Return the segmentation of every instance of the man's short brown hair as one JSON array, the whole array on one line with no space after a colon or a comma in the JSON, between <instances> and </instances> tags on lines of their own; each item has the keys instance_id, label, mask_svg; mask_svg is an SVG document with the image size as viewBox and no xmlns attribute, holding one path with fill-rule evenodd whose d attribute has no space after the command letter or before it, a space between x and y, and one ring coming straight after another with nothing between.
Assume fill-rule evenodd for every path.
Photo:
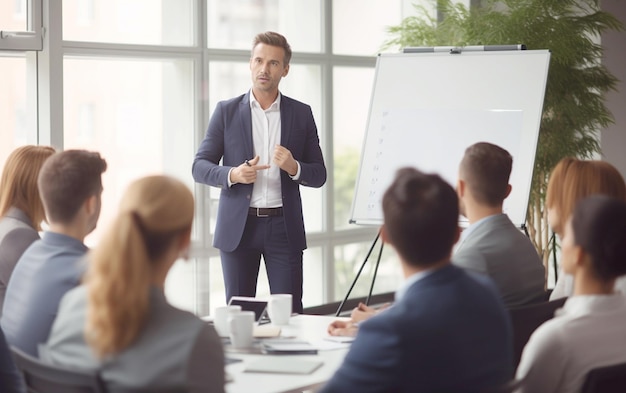
<instances>
[{"instance_id":1,"label":"man's short brown hair","mask_svg":"<svg viewBox=\"0 0 626 393\"><path fill-rule=\"evenodd\" d=\"M49 221L67 224L73 220L82 205L89 197L100 194L102 190L101 174L107 169L107 162L101 158L100 153L81 150L66 150L53 155L46 160L39 174L38 181L38 186L47 216Z\"/></svg>"},{"instance_id":2,"label":"man's short brown hair","mask_svg":"<svg viewBox=\"0 0 626 393\"><path fill-rule=\"evenodd\" d=\"M292 54L291 48L286 38L282 35L278 33L270 31L265 31L267 32L257 34L253 41L252 52L256 46L261 43L268 45L282 48L284 51L284 62L283 66L285 67L289 65Z\"/></svg>"},{"instance_id":3,"label":"man's short brown hair","mask_svg":"<svg viewBox=\"0 0 626 393\"><path fill-rule=\"evenodd\" d=\"M395 179L383 196L382 204L385 230L390 242L407 263L414 266L429 266L439 262L450 254L458 233L459 204L457 195L453 188L439 176L435 174L425 174L414 168L407 168L398 169Z\"/></svg>"},{"instance_id":4,"label":"man's short brown hair","mask_svg":"<svg viewBox=\"0 0 626 393\"><path fill-rule=\"evenodd\" d=\"M460 165L460 177L467 185L471 193L477 202L493 207L497 206L501 206L508 192L509 179L512 167L512 156L504 149L496 145L485 142L480 142L470 146L466 150Z\"/></svg>"}]
</instances>

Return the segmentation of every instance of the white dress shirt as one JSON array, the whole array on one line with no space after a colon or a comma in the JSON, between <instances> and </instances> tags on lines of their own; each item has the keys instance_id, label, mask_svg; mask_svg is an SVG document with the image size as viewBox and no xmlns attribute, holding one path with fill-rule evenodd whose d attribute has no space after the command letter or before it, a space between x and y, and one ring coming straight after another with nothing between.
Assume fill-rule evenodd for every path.
<instances>
[{"instance_id":1,"label":"white dress shirt","mask_svg":"<svg viewBox=\"0 0 626 393\"><path fill-rule=\"evenodd\" d=\"M522 387L518 392L531 393L553 392L566 393L580 392L587 373L592 369L626 362L626 297L619 294L612 295L580 295L569 298L562 309L557 311L557 316L543 324L535 331L524 349L517 371L517 379L523 379Z\"/></svg>"},{"instance_id":2,"label":"white dress shirt","mask_svg":"<svg viewBox=\"0 0 626 393\"><path fill-rule=\"evenodd\" d=\"M268 169L257 171L257 177L253 185L253 189L251 197L250 207L265 208L273 208L282 206L282 196L280 172L281 168L272 162L274 154L275 146L281 144L281 117L280 108L281 94L279 93L275 101L271 104L269 108L264 110L256 99L251 88L249 95L250 101L254 154L260 156L257 165L271 165ZM295 175L289 175L291 179L296 181L300 179L301 168L300 164L296 159L297 171ZM229 187L236 183L230 182L232 169L230 169L228 179Z\"/></svg>"},{"instance_id":3,"label":"white dress shirt","mask_svg":"<svg viewBox=\"0 0 626 393\"><path fill-rule=\"evenodd\" d=\"M253 187L251 198L250 206L255 207L270 208L282 206L282 198L280 172L280 168L272 162L275 145L280 144L281 132L281 123L280 108L281 94L278 95L275 101L271 104L269 108L264 110L254 96L252 89L250 92L250 102L254 151L260 158L257 165L270 165L269 169L257 171L257 177Z\"/></svg>"},{"instance_id":4,"label":"white dress shirt","mask_svg":"<svg viewBox=\"0 0 626 393\"><path fill-rule=\"evenodd\" d=\"M564 272L560 268L558 279L552 292L551 291L550 300L555 300L560 298L567 297L571 296L574 292L574 277L571 275ZM620 294L626 295L626 275L617 279L614 288L615 292L622 293Z\"/></svg>"}]
</instances>

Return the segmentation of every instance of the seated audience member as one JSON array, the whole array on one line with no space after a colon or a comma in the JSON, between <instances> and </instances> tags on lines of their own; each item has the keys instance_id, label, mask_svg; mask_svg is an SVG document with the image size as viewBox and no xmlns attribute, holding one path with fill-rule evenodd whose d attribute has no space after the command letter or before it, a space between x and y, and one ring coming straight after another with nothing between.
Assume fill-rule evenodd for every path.
<instances>
[{"instance_id":1,"label":"seated audience member","mask_svg":"<svg viewBox=\"0 0 626 393\"><path fill-rule=\"evenodd\" d=\"M17 263L8 286L2 316L0 321L8 343L33 356L37 356L37 347L39 343L45 343L56 315L59 302L65 293L79 284L84 271L82 260L87 250L83 242L85 237L95 228L100 213L102 188L101 175L106 169L106 163L98 153L81 150L70 150L57 153L48 158L41 169L38 179L38 186L50 227L43 235L42 239L34 242L24 253Z\"/></svg>"},{"instance_id":2,"label":"seated audience member","mask_svg":"<svg viewBox=\"0 0 626 393\"><path fill-rule=\"evenodd\" d=\"M69 292L63 299L47 345L40 347L42 360L62 366L94 370L99 369L102 377L111 391L119 389L168 390L195 392L223 392L225 380L222 344L213 327L191 314L169 305L164 295L164 285L167 273L177 259L186 255L189 246L194 207L193 196L187 187L179 181L165 176L152 176L138 180L131 184L122 199L118 215L95 249L89 254L88 271L83 285Z\"/></svg>"},{"instance_id":3,"label":"seated audience member","mask_svg":"<svg viewBox=\"0 0 626 393\"><path fill-rule=\"evenodd\" d=\"M469 221L469 227L463 231L459 244L452 258L452 262L460 267L488 275L495 283L504 302L507 307L517 307L542 301L545 297L545 268L531 240L518 229L503 212L503 202L512 189L508 182L512 167L512 157L507 151L493 144L482 142L468 147L460 165L457 191L460 202L460 211Z\"/></svg>"},{"instance_id":4,"label":"seated audience member","mask_svg":"<svg viewBox=\"0 0 626 393\"><path fill-rule=\"evenodd\" d=\"M327 392L456 392L478 391L505 383L513 376L512 337L509 318L497 290L489 278L454 266L450 260L453 246L459 236L458 218L459 202L454 189L438 176L425 174L415 169L405 168L398 171L395 179L383 196L382 206L384 218L381 234L382 239L396 249L406 280L397 292L394 306L362 323L358 334L341 366L322 391Z\"/></svg>"},{"instance_id":5,"label":"seated audience member","mask_svg":"<svg viewBox=\"0 0 626 393\"><path fill-rule=\"evenodd\" d=\"M27 393L23 383L22 378L13 360L12 354L3 334L2 329L0 329L0 392L5 393Z\"/></svg>"},{"instance_id":6,"label":"seated audience member","mask_svg":"<svg viewBox=\"0 0 626 393\"><path fill-rule=\"evenodd\" d=\"M597 194L606 195L626 200L626 185L619 171L609 163L602 161L581 160L573 158L564 158L556 165L551 174L547 189L546 200L546 206L548 210L548 222L553 231L562 239L563 229L577 202L586 197ZM561 272L558 276L558 280L549 300L553 300L573 295L573 278L566 273ZM616 282L616 289L626 294L626 279L621 279Z\"/></svg>"},{"instance_id":7,"label":"seated audience member","mask_svg":"<svg viewBox=\"0 0 626 393\"><path fill-rule=\"evenodd\" d=\"M488 275L494 281L504 302L507 307L517 307L542 301L545 297L545 270L539 255L529 239L514 225L503 211L503 202L510 192L509 178L512 167L512 157L507 151L493 144L482 142L468 147L460 164L457 191L460 202L460 212L469 220L470 226L462 233L460 242L452 258L452 263L463 268ZM351 321L335 321L329 327L328 332L332 335L355 336L358 330L357 322L367 319L380 311L364 305L360 305L352 311Z\"/></svg>"},{"instance_id":8,"label":"seated audience member","mask_svg":"<svg viewBox=\"0 0 626 393\"><path fill-rule=\"evenodd\" d=\"M562 243L562 269L574 277L574 292L554 319L547 321L534 332L524 349L516 376L523 381L521 393L552 392L566 393L580 392L587 373L592 369L626 362L626 297L613 291L615 279L626 274L626 202L612 197L597 195L583 200L576 206L572 216L564 225Z\"/></svg>"},{"instance_id":9,"label":"seated audience member","mask_svg":"<svg viewBox=\"0 0 626 393\"><path fill-rule=\"evenodd\" d=\"M35 146L29 145L17 148L9 156L5 164L0 182L0 316L9 279L18 260L26 249L35 241L39 239L38 231L41 231L41 222L45 220L44 208L39 195L37 180L40 169L46 159L56 151L50 146Z\"/></svg>"}]
</instances>

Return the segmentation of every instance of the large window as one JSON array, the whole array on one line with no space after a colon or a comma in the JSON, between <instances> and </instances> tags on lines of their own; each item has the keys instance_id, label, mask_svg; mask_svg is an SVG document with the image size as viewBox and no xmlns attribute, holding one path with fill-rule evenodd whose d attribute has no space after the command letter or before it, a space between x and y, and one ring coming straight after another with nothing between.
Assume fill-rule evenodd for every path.
<instances>
[{"instance_id":1,"label":"large window","mask_svg":"<svg viewBox=\"0 0 626 393\"><path fill-rule=\"evenodd\" d=\"M123 192L129 183L141 176L154 173L165 173L176 176L193 188L189 162L193 149L193 62L189 60L76 58L70 56L64 60L64 148L81 148L99 151L108 163L108 168L103 177L103 206L98 228L89 237L94 244L103 228L107 228L110 220L114 215Z\"/></svg>"},{"instance_id":2,"label":"large window","mask_svg":"<svg viewBox=\"0 0 626 393\"><path fill-rule=\"evenodd\" d=\"M33 49L40 49L41 45L40 28L35 29L33 25L41 24L41 4L36 2L32 4L27 0L0 1L0 93L0 141L0 173L7 157L14 148L21 145L37 143L37 117L35 101L36 91L36 78L34 65L28 61L29 56L26 50Z\"/></svg>"},{"instance_id":3,"label":"large window","mask_svg":"<svg viewBox=\"0 0 626 393\"><path fill-rule=\"evenodd\" d=\"M168 277L165 290L171 302L202 315L225 302L219 251L211 246L220 191L192 182L191 163L217 102L247 92L251 86L249 60L253 35L270 29L283 33L288 39L294 52L289 75L280 83L282 93L311 105L329 174L327 184L320 189L301 188L308 246L304 253L304 307L342 299L376 236L377 228L348 224L371 95L376 56L386 38L386 26L398 23L413 10L409 0L115 0L14 0L0 2L0 30L25 32L11 37L36 37L43 4L46 39L36 48L22 40L17 50L6 45L10 40L0 39L0 134L4 142L0 148L2 159L16 146L27 143L50 143L61 149L82 148L100 151L109 164L104 180L103 209L98 228L86 241L96 247L102 230L109 225L124 190L131 180L148 174L165 173L178 177L195 191L197 211L193 235L192 260L176 262ZM374 292L394 291L402 278L392 249L384 249ZM352 295L367 294L377 255L376 249ZM258 290L259 297L269 293L265 272L261 268Z\"/></svg>"},{"instance_id":4,"label":"large window","mask_svg":"<svg viewBox=\"0 0 626 393\"><path fill-rule=\"evenodd\" d=\"M5 0L0 3L0 50L42 50L42 0Z\"/></svg>"},{"instance_id":5,"label":"large window","mask_svg":"<svg viewBox=\"0 0 626 393\"><path fill-rule=\"evenodd\" d=\"M321 14L323 2L319 0L264 0L260 1L252 0L208 0L207 14L208 24L207 35L209 48L251 49L253 37L260 32L271 30L280 32L287 37L294 51L319 53L321 49L322 24L321 19Z\"/></svg>"},{"instance_id":6,"label":"large window","mask_svg":"<svg viewBox=\"0 0 626 393\"><path fill-rule=\"evenodd\" d=\"M27 105L27 68L26 59L23 54L8 54L4 57L0 54L0 97L0 139L2 142L0 145L0 171L3 166L4 162L13 149L18 146L35 142L29 136L29 129L32 131L34 124L29 122L29 115Z\"/></svg>"},{"instance_id":7,"label":"large window","mask_svg":"<svg viewBox=\"0 0 626 393\"><path fill-rule=\"evenodd\" d=\"M63 39L74 41L103 42L131 44L170 45L190 46L194 45L194 33L195 25L193 0L126 0L122 1L100 0L63 0Z\"/></svg>"}]
</instances>

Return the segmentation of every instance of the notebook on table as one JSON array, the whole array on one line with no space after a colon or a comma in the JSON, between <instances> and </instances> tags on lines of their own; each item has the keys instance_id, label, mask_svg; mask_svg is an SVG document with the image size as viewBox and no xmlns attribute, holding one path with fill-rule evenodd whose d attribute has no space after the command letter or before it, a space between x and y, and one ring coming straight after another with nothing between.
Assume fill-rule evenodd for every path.
<instances>
[{"instance_id":1,"label":"notebook on table","mask_svg":"<svg viewBox=\"0 0 626 393\"><path fill-rule=\"evenodd\" d=\"M263 359L249 363L245 367L244 372L270 373L295 374L309 374L319 368L324 362L320 360L310 360L276 357L264 357Z\"/></svg>"}]
</instances>

